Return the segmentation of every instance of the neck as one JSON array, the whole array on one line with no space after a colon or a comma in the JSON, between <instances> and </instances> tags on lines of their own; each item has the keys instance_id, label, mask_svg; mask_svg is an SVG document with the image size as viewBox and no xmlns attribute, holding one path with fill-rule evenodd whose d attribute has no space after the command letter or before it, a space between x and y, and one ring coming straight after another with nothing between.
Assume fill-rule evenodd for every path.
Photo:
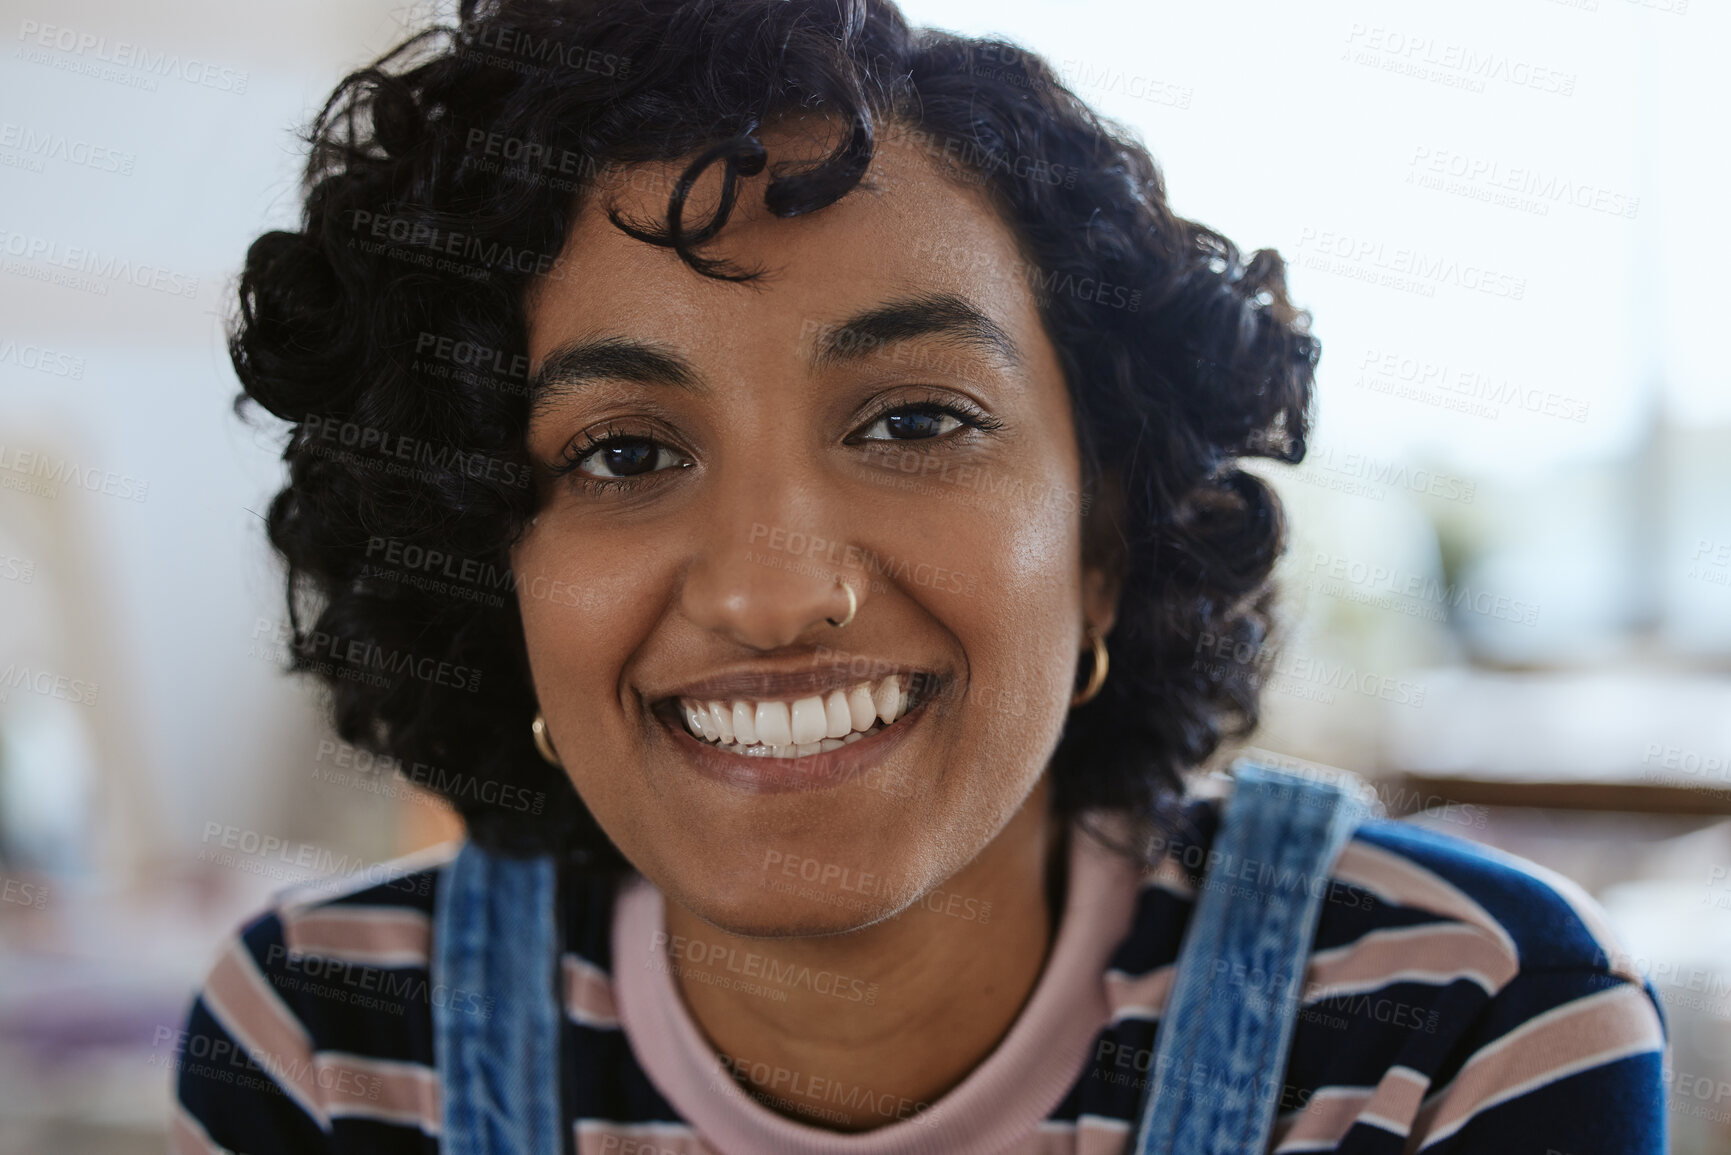
<instances>
[{"instance_id":1,"label":"neck","mask_svg":"<svg viewBox=\"0 0 1731 1155\"><path fill-rule=\"evenodd\" d=\"M967 919L915 905L895 916L848 935L782 940L766 951L764 940L728 935L670 901L666 907L667 930L775 956L778 966L798 965L859 979L876 995L871 1002L842 1000L802 987L788 991L785 1002L754 998L680 973L677 982L692 1016L743 1086L769 1108L808 1124L858 1132L893 1120L872 1110L825 1104L820 1117L786 1092L786 1086L832 1081L859 1087L876 1102L906 1103L905 1115L914 1115L960 1082L1004 1037L1039 979L1062 911L1068 837L1049 811L1049 795L1043 778L1019 811L987 847L943 887L990 905L989 920Z\"/></svg>"}]
</instances>

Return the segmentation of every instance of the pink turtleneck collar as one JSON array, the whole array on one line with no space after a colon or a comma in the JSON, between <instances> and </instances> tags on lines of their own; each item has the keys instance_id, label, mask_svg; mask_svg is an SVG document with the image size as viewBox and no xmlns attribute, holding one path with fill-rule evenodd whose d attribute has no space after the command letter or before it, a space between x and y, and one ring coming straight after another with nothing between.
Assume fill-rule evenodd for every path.
<instances>
[{"instance_id":1,"label":"pink turtleneck collar","mask_svg":"<svg viewBox=\"0 0 1731 1155\"><path fill-rule=\"evenodd\" d=\"M1051 953L1030 997L1001 1043L964 1080L924 1110L866 1132L844 1133L807 1125L779 1114L748 1096L724 1067L683 1002L665 952L663 895L639 875L622 888L613 921L613 980L620 1021L642 1069L681 1117L711 1146L725 1155L976 1155L1007 1150L1032 1136L1083 1071L1093 1040L1110 1019L1103 974L1112 953L1130 929L1140 874L1136 866L1072 825L1065 911Z\"/></svg>"}]
</instances>

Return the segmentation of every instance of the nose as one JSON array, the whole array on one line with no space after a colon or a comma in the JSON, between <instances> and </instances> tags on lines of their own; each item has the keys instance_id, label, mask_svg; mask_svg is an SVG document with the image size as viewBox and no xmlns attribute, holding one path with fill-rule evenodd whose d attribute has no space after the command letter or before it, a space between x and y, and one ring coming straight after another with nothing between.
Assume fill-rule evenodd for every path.
<instances>
[{"instance_id":1,"label":"nose","mask_svg":"<svg viewBox=\"0 0 1731 1155\"><path fill-rule=\"evenodd\" d=\"M680 607L691 622L750 649L770 650L836 636L835 622L847 621L851 602L842 583L852 588L854 614L861 612L867 599L867 578L852 562L861 555L847 546L839 518L814 516L821 502L776 500L754 485L755 494L717 492L683 581Z\"/></svg>"}]
</instances>

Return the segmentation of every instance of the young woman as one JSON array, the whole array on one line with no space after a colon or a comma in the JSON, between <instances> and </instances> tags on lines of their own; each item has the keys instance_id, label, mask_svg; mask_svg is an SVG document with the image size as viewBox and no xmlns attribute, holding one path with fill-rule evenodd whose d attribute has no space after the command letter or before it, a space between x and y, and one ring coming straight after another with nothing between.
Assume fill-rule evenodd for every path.
<instances>
[{"instance_id":1,"label":"young woman","mask_svg":"<svg viewBox=\"0 0 1731 1155\"><path fill-rule=\"evenodd\" d=\"M186 1026L174 1136L179 1152L1101 1153L1138 1150L1144 1105L1260 1102L1268 1141L1218 1137L1206 1150L1653 1153L1663 1145L1662 1032L1655 1004L1577 888L1518 862L1390 822L1368 822L1324 855L1295 975L1179 955L1202 890L1267 893L1281 844L1220 851L1221 803L1183 792L1182 776L1255 723L1259 660L1214 661L1261 651L1283 532L1278 502L1237 460L1303 458L1317 345L1286 295L1282 262L1173 215L1149 155L1082 105L1038 58L1005 43L912 29L881 0L502 0L463 4L458 25L420 35L339 86L314 128L302 229L263 235L248 252L231 352L247 397L293 427L269 534L288 561L300 667L324 680L343 737L398 759L463 813L469 842L340 887L294 893L250 924L214 968ZM1287 1001L1292 1033L1246 1080L1207 1053L1157 1063L1169 998L1185 982L1248 1008Z\"/></svg>"}]
</instances>

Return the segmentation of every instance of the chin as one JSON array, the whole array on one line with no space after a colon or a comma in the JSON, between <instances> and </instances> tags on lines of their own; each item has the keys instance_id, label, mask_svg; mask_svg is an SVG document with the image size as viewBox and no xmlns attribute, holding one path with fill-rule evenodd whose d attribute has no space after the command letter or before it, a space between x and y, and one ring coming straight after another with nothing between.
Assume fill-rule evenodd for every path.
<instances>
[{"instance_id":1,"label":"chin","mask_svg":"<svg viewBox=\"0 0 1731 1155\"><path fill-rule=\"evenodd\" d=\"M713 917L703 911L698 912L705 921L728 933L746 938L777 939L826 937L849 934L867 927L889 915L892 911L885 909L865 916L855 913L815 909L802 904L788 906L779 910L742 913L724 909Z\"/></svg>"},{"instance_id":2,"label":"chin","mask_svg":"<svg viewBox=\"0 0 1731 1155\"><path fill-rule=\"evenodd\" d=\"M681 892L677 898L687 909L718 929L741 936L760 938L808 937L847 934L883 920L908 905L898 887L896 891L850 893L832 886L822 887L774 874L743 871L728 885L704 887ZM669 902L676 897L668 892Z\"/></svg>"}]
</instances>

